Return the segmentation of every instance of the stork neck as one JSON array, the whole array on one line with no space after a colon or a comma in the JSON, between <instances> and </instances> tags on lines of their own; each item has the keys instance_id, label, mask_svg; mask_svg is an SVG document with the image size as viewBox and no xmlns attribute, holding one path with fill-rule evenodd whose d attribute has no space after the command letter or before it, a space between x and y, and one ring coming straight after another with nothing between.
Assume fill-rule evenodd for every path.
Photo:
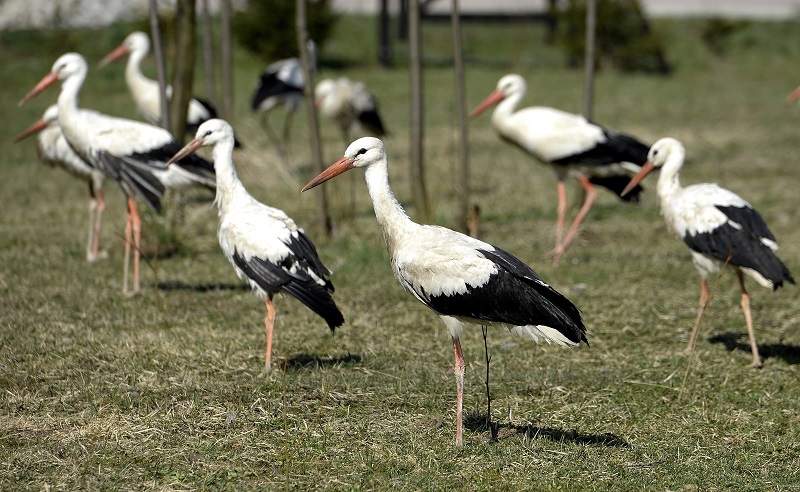
<instances>
[{"instance_id":1,"label":"stork neck","mask_svg":"<svg viewBox=\"0 0 800 492\"><path fill-rule=\"evenodd\" d=\"M132 94L142 94L158 83L146 77L141 70L142 61L148 53L140 50L130 52L128 63L126 64L125 75L126 84Z\"/></svg>"},{"instance_id":2,"label":"stork neck","mask_svg":"<svg viewBox=\"0 0 800 492\"><path fill-rule=\"evenodd\" d=\"M502 128L504 124L514 113L525 94L525 90L523 90L518 92L510 94L498 103L494 111L493 111L491 119L493 124L498 128Z\"/></svg>"},{"instance_id":3,"label":"stork neck","mask_svg":"<svg viewBox=\"0 0 800 492\"><path fill-rule=\"evenodd\" d=\"M233 149L233 141L225 140L216 144L213 149L212 153L215 171L216 187L216 197L215 201L219 209L220 213L224 213L231 205L237 196L243 193L247 194L247 192L237 175L232 159Z\"/></svg>"},{"instance_id":4,"label":"stork neck","mask_svg":"<svg viewBox=\"0 0 800 492\"><path fill-rule=\"evenodd\" d=\"M680 182L680 171L683 165L684 159L684 153L675 148L672 153L662 167L657 184L657 194L662 201L673 195L682 189Z\"/></svg>"},{"instance_id":5,"label":"stork neck","mask_svg":"<svg viewBox=\"0 0 800 492\"><path fill-rule=\"evenodd\" d=\"M413 223L394 196L390 187L388 177L388 162L384 162L372 165L365 170L365 178L376 216L384 234L384 238L391 253L394 238L398 236Z\"/></svg>"},{"instance_id":6,"label":"stork neck","mask_svg":"<svg viewBox=\"0 0 800 492\"><path fill-rule=\"evenodd\" d=\"M78 105L79 94L86 76L85 72L70 76L62 82L61 91L58 98L58 120L64 134L67 139L76 149L84 159L88 159L88 146L86 143L86 126L81 118L81 114Z\"/></svg>"}]
</instances>

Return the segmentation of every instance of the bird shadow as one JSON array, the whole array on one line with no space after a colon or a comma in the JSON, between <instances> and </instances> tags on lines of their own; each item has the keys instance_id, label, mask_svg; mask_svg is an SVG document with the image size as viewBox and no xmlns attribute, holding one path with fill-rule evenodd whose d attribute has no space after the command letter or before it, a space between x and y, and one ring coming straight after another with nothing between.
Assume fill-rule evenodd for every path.
<instances>
[{"instance_id":1,"label":"bird shadow","mask_svg":"<svg viewBox=\"0 0 800 492\"><path fill-rule=\"evenodd\" d=\"M161 282L157 283L158 290L169 291L188 291L201 292L224 291L231 291L236 290L249 291L250 289L249 285L241 283L232 284L218 283L212 283L190 284L180 281L169 281L167 282Z\"/></svg>"},{"instance_id":2,"label":"bird shadow","mask_svg":"<svg viewBox=\"0 0 800 492\"><path fill-rule=\"evenodd\" d=\"M787 363L793 365L800 364L800 346L787 344L759 344L758 347L760 355L762 359L771 358L777 358L782 359ZM751 350L746 334L727 332L709 338L710 343L722 344L730 351L739 350L749 354Z\"/></svg>"},{"instance_id":3,"label":"bird shadow","mask_svg":"<svg viewBox=\"0 0 800 492\"><path fill-rule=\"evenodd\" d=\"M573 443L583 445L594 445L619 448L629 448L630 444L622 438L611 433L595 434L589 434L581 433L575 430L568 431L556 428L535 426L531 424L519 425L508 423L491 422L487 425L486 414L473 413L464 417L464 427L474 433L490 432L489 442L496 442L500 437L515 434L522 435L525 440L544 438L554 442L563 443Z\"/></svg>"},{"instance_id":4,"label":"bird shadow","mask_svg":"<svg viewBox=\"0 0 800 492\"><path fill-rule=\"evenodd\" d=\"M347 353L347 354L335 356L322 356L306 354L298 354L290 358L279 361L282 370L295 370L305 368L313 368L318 369L337 366L346 366L360 363L363 359L361 355Z\"/></svg>"}]
</instances>

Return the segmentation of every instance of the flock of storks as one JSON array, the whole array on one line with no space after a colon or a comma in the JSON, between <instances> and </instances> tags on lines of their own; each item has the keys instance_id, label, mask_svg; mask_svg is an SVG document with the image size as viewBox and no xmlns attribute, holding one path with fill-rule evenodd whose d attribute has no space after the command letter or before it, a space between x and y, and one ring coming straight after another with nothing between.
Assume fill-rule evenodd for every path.
<instances>
[{"instance_id":1,"label":"flock of storks","mask_svg":"<svg viewBox=\"0 0 800 492\"><path fill-rule=\"evenodd\" d=\"M60 81L62 87L57 103L46 110L42 119L19 135L17 141L37 132L40 155L45 161L60 165L90 184L90 218L86 257L91 261L98 258L101 217L105 205L101 186L108 177L122 186L127 206L123 292L130 295L139 292L140 220L136 202L141 199L158 213L164 191L198 185L215 190L219 219L218 239L222 250L239 276L267 306L265 364L269 369L275 312L273 296L279 292L289 293L325 320L331 331L345 322L332 297L331 272L322 262L313 243L286 213L255 200L237 177L233 161L234 148L239 145L230 124L218 118L210 104L193 98L186 120L195 138L186 146L156 124L161 120L159 86L141 73L141 63L151 47L147 34L133 33L101 62L101 66L128 55L125 80L140 112L151 124L114 117L78 107L78 96L89 69L83 56L71 52L58 58L51 71L21 100L20 105ZM662 214L669 228L684 241L701 276L701 297L687 351L692 349L708 300L708 278L727 267L737 275L742 290L742 307L752 349L752 366L762 366L753 330L745 274L772 290L794 279L776 254L777 242L759 213L741 197L712 183L682 187L678 178L686 153L681 142L665 137L649 147L633 137L601 127L582 117L547 107L517 108L526 93L525 79L512 73L501 78L495 90L471 113L470 119L496 104L490 120L500 137L554 170L558 185L558 215L555 247L549 254L557 262L566 251L596 198L595 185L607 188L624 200L638 200L641 180L654 169L662 168L656 187ZM514 255L498 247L450 229L412 222L395 198L389 184L387 151L379 138L363 137L351 143L341 158L302 188L305 192L350 169L362 168L395 275L403 287L440 317L452 337L457 381L456 444L462 444L462 408L465 365L459 338L465 324L500 325L519 336L570 347L588 341L579 309ZM385 135L374 98L362 83L343 79L321 81L315 89L317 106L337 123L346 142L353 131ZM298 59L276 61L262 73L251 107L264 113L281 104L288 108L283 137L288 138L291 115L302 99L303 79ZM586 199L565 234L564 230L567 205L564 180L569 176L576 178L586 192ZM194 154L203 146L212 146L213 164ZM129 255L134 254L133 276L129 283Z\"/></svg>"}]
</instances>

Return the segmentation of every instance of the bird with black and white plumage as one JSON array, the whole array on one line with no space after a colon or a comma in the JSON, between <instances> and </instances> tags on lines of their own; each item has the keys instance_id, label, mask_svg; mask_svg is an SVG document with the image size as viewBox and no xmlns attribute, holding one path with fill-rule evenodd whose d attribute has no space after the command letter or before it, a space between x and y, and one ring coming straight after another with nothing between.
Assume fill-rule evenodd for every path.
<instances>
[{"instance_id":1,"label":"bird with black and white plumage","mask_svg":"<svg viewBox=\"0 0 800 492\"><path fill-rule=\"evenodd\" d=\"M89 190L89 224L86 251L87 261L92 262L100 258L99 247L103 213L105 209L105 202L103 190L105 174L88 163L75 152L66 140L58 122L58 105L51 105L44 112L42 117L15 137L14 142L18 142L32 135L37 134L37 149L40 159L51 166L60 167L65 170L71 175L87 183Z\"/></svg>"},{"instance_id":2,"label":"bird with black and white plumage","mask_svg":"<svg viewBox=\"0 0 800 492\"><path fill-rule=\"evenodd\" d=\"M321 113L332 120L337 124L346 143L350 141L350 132L368 132L377 137L381 137L387 134L378 111L378 105L376 99L363 82L353 81L346 77L341 77L337 79L324 79L318 82L315 88L315 102Z\"/></svg>"},{"instance_id":3,"label":"bird with black and white plumage","mask_svg":"<svg viewBox=\"0 0 800 492\"><path fill-rule=\"evenodd\" d=\"M326 321L331 333L345 322L331 295L335 288L328 278L332 273L322 262L313 243L285 212L259 202L246 189L237 176L232 158L233 146L233 129L222 119L212 119L201 125L194 139L176 154L169 162L184 158L203 146L213 146L213 158L217 179L216 203L219 214L218 240L224 254L233 266L238 277L248 282L256 296L265 302L267 313L265 320L266 334L265 366L271 368L272 337L276 313L273 303L273 296L281 291L290 294Z\"/></svg>"},{"instance_id":4,"label":"bird with black and white plumage","mask_svg":"<svg viewBox=\"0 0 800 492\"><path fill-rule=\"evenodd\" d=\"M586 341L584 322L577 307L540 278L531 268L511 254L493 245L443 227L417 224L408 217L392 193L388 179L388 157L383 143L377 138L365 137L355 141L347 148L344 157L329 167L304 187L305 191L353 168L363 169L377 220L383 232L394 274L405 289L439 316L452 337L457 381L456 420L456 445L462 445L463 388L465 365L460 339L465 323L504 327L517 336L564 346L573 346Z\"/></svg>"},{"instance_id":5,"label":"bird with black and white plumage","mask_svg":"<svg viewBox=\"0 0 800 492\"><path fill-rule=\"evenodd\" d=\"M260 74L258 84L251 98L251 110L261 114L262 123L267 130L269 130L267 118L270 112L276 107L281 105L286 108L286 114L284 122L283 138L286 143L289 139L291 124L293 116L303 99L306 82L301 60L297 56L273 62ZM311 70L316 72L316 46L313 41L309 41L307 46L311 64Z\"/></svg>"},{"instance_id":6,"label":"bird with black and white plumage","mask_svg":"<svg viewBox=\"0 0 800 492\"><path fill-rule=\"evenodd\" d=\"M623 197L621 192L632 176L639 170L646 160L649 147L633 137L604 128L580 116L552 108L538 106L516 109L528 90L524 77L516 74L507 74L499 80L495 90L472 111L469 118L474 118L493 105L497 105L491 116L492 125L502 139L518 147L539 161L550 166L557 178L558 196L558 215L556 233L556 247L548 254L558 261L570 244L596 199L595 185L607 188L623 200L637 202L642 188L636 187ZM587 193L584 202L565 235L563 233L567 205L564 181L569 176L575 177Z\"/></svg>"},{"instance_id":7,"label":"bird with black and white plumage","mask_svg":"<svg viewBox=\"0 0 800 492\"><path fill-rule=\"evenodd\" d=\"M778 247L776 240L763 218L749 203L735 193L711 183L696 184L684 187L680 183L680 173L685 157L685 148L681 142L673 138L662 138L653 145L649 152L647 162L622 193L632 189L654 169L661 169L657 184L657 191L661 212L669 229L682 239L690 250L694 264L701 276L701 292L697 316L686 350L690 352L694 348L701 321L709 300L708 287L708 276L717 274L725 265L730 266L738 278L742 292L741 305L745 319L751 347L753 368L762 365L755 338L750 308L750 296L745 287L745 275L751 277L760 285L775 290L783 285L784 281L795 283L789 270L776 254Z\"/></svg>"},{"instance_id":8,"label":"bird with black and white plumage","mask_svg":"<svg viewBox=\"0 0 800 492\"><path fill-rule=\"evenodd\" d=\"M88 111L78 107L78 97L88 72L88 65L83 57L76 53L67 53L58 58L52 68L20 102L20 106L61 80L62 86L58 99L58 121L64 136L72 149L85 161L118 183L126 195L127 205L123 283L123 294L134 295L140 291L139 274L141 221L135 201L137 195L157 212L161 211L161 198L166 188L181 189L192 186L202 186L211 189L215 188L213 165L198 156L189 156L174 166L166 167L166 161L182 147L170 133L162 128L145 123L106 115L95 111ZM133 249L133 274L130 289L128 285L130 250Z\"/></svg>"},{"instance_id":9,"label":"bird with black and white plumage","mask_svg":"<svg viewBox=\"0 0 800 492\"><path fill-rule=\"evenodd\" d=\"M121 44L105 56L99 64L101 68L125 56L129 56L125 70L125 82L138 110L147 121L155 125L162 125L161 110L161 93L158 81L146 77L141 69L142 62L149 53L151 45L149 36L142 32L136 31L129 34ZM216 108L207 100L195 96L190 99L186 119L186 135L194 136L200 124L218 116ZM166 88L167 99L171 98L173 88L169 84ZM241 147L240 142L235 140L236 147Z\"/></svg>"}]
</instances>

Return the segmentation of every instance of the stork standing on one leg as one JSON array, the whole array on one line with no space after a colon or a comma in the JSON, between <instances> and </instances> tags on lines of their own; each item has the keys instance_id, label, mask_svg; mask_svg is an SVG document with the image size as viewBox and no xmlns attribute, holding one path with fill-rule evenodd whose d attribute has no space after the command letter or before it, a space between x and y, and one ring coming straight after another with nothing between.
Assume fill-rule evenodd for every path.
<instances>
[{"instance_id":1,"label":"stork standing on one leg","mask_svg":"<svg viewBox=\"0 0 800 492\"><path fill-rule=\"evenodd\" d=\"M377 138L365 137L353 142L347 149L343 157L303 187L305 191L353 168L363 168L377 219L382 229L394 272L403 287L437 314L448 329L453 341L457 387L456 445L463 445L462 427L463 389L465 366L460 340L465 323L504 326L517 336L565 346L573 346L587 341L579 310L567 299L543 281L531 268L509 253L492 245L443 227L415 224L405 213L394 197L388 182L388 159L383 143Z\"/></svg>"},{"instance_id":2,"label":"stork standing on one leg","mask_svg":"<svg viewBox=\"0 0 800 492\"><path fill-rule=\"evenodd\" d=\"M266 335L265 366L270 369L272 337L276 312L273 303L273 296L280 291L289 293L325 320L332 332L345 321L331 296L335 288L327 278L332 272L322 263L312 242L284 211L262 204L250 195L236 175L232 158L233 146L233 130L228 123L220 119L212 119L201 125L194 140L181 149L169 162L182 159L204 146L213 146L213 157L217 180L217 193L215 202L218 208L220 221L218 239L223 252L233 266L239 278L248 282L256 296L264 300L268 312L265 319Z\"/></svg>"},{"instance_id":3,"label":"stork standing on one leg","mask_svg":"<svg viewBox=\"0 0 800 492\"><path fill-rule=\"evenodd\" d=\"M580 225L588 213L596 198L595 185L606 187L624 200L636 202L642 189L637 187L624 197L620 195L623 188L646 160L648 147L632 137L600 127L581 116L546 107L530 107L516 110L527 90L526 82L520 75L510 74L500 79L495 90L471 112L470 118L474 118L493 105L498 104L491 117L492 124L502 139L514 144L544 164L549 164L556 174L558 191L558 216L556 232L556 246L549 254L558 262L571 243ZM586 198L564 237L563 232L567 205L564 181L567 176L574 176L586 191Z\"/></svg>"},{"instance_id":4,"label":"stork standing on one leg","mask_svg":"<svg viewBox=\"0 0 800 492\"><path fill-rule=\"evenodd\" d=\"M744 275L750 276L763 286L775 290L783 285L783 280L795 283L788 269L775 254L778 248L775 237L770 231L761 215L746 201L734 193L716 185L707 183L681 187L679 174L684 162L685 154L684 146L674 138L663 138L656 142L649 151L647 162L622 193L632 189L654 169L661 168L657 189L661 211L667 225L690 248L693 261L701 276L701 292L697 316L686 350L693 350L702 318L708 303L708 275L719 273L721 266L730 265L737 276L742 292L741 305L745 319L751 347L753 368L762 365L755 338L750 308L750 296L745 288Z\"/></svg>"}]
</instances>

